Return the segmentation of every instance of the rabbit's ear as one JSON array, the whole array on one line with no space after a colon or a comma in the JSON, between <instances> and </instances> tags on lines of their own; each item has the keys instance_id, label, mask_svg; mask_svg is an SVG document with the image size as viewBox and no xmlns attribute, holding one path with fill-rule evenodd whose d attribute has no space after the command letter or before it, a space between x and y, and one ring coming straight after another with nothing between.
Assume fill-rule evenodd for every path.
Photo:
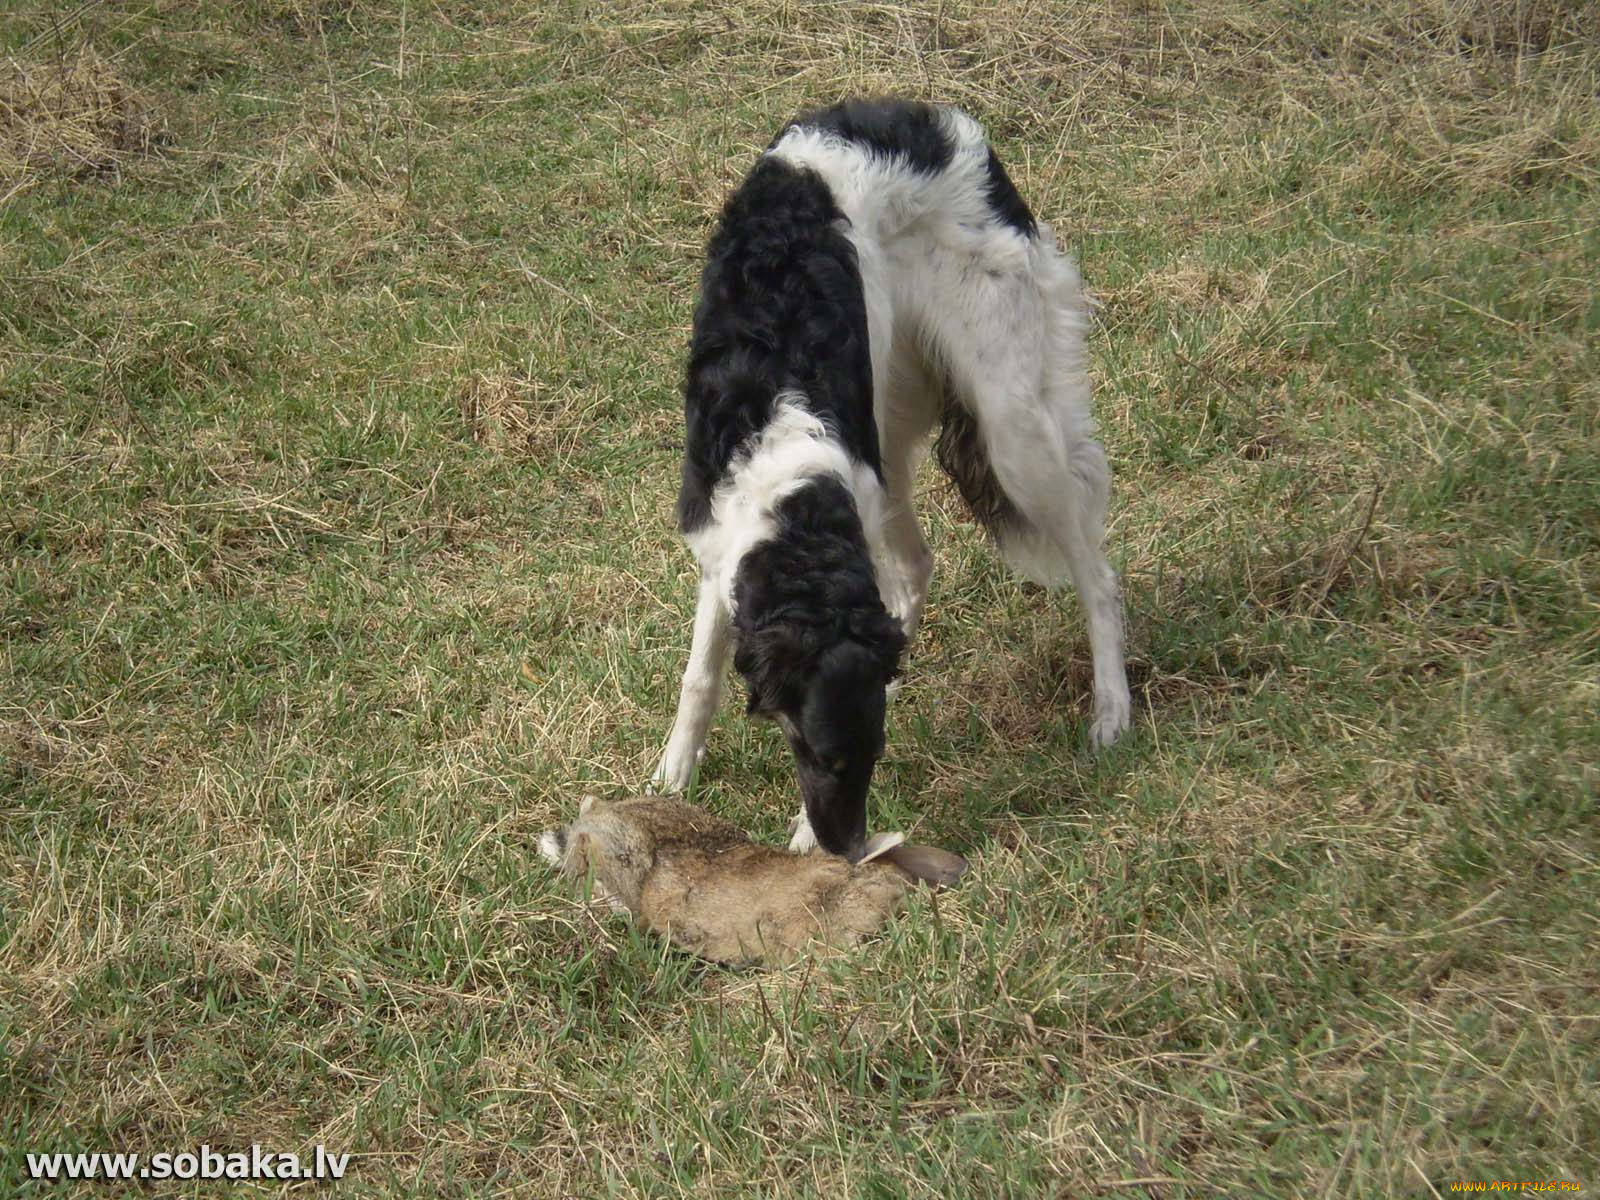
<instances>
[{"instance_id":1,"label":"rabbit's ear","mask_svg":"<svg viewBox=\"0 0 1600 1200\"><path fill-rule=\"evenodd\" d=\"M578 811L580 816L587 814L591 807L596 803L597 799L593 794L582 796Z\"/></svg>"},{"instance_id":2,"label":"rabbit's ear","mask_svg":"<svg viewBox=\"0 0 1600 1200\"><path fill-rule=\"evenodd\" d=\"M901 844L886 848L880 856L882 860L893 865L915 881L925 883L935 888L951 886L965 873L969 864L962 856L930 846Z\"/></svg>"},{"instance_id":3,"label":"rabbit's ear","mask_svg":"<svg viewBox=\"0 0 1600 1200\"><path fill-rule=\"evenodd\" d=\"M867 840L862 856L857 860L858 864L864 864L882 856L905 842L905 834L898 832L886 832L873 835Z\"/></svg>"},{"instance_id":4,"label":"rabbit's ear","mask_svg":"<svg viewBox=\"0 0 1600 1200\"><path fill-rule=\"evenodd\" d=\"M587 873L595 867L594 856L595 837L588 833L578 833L570 839L564 862L569 875L574 877Z\"/></svg>"}]
</instances>

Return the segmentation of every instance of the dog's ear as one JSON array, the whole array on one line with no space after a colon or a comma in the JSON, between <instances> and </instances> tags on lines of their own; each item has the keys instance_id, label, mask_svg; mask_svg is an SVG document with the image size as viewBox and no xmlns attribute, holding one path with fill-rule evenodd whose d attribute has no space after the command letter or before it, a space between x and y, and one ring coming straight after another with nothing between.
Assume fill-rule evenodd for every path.
<instances>
[{"instance_id":1,"label":"dog's ear","mask_svg":"<svg viewBox=\"0 0 1600 1200\"><path fill-rule=\"evenodd\" d=\"M597 797L591 794L586 794L580 801L578 812L580 816L587 814L592 807L597 802Z\"/></svg>"},{"instance_id":2,"label":"dog's ear","mask_svg":"<svg viewBox=\"0 0 1600 1200\"><path fill-rule=\"evenodd\" d=\"M795 622L775 621L741 635L735 652L734 666L746 683L748 693L747 714L770 715L798 707L803 698L804 690L820 650L815 632Z\"/></svg>"},{"instance_id":3,"label":"dog's ear","mask_svg":"<svg viewBox=\"0 0 1600 1200\"><path fill-rule=\"evenodd\" d=\"M852 647L869 658L880 683L887 684L896 674L906 641L899 621L885 612L850 614L843 639L833 632L792 621L776 621L742 634L735 651L734 666L746 683L748 692L747 713L771 716L780 711L794 711L803 704L819 662L825 653L836 654L841 647Z\"/></svg>"},{"instance_id":4,"label":"dog's ear","mask_svg":"<svg viewBox=\"0 0 1600 1200\"><path fill-rule=\"evenodd\" d=\"M851 614L848 626L849 637L869 648L873 653L883 680L886 684L898 674L900 659L907 644L901 621L885 612Z\"/></svg>"}]
</instances>

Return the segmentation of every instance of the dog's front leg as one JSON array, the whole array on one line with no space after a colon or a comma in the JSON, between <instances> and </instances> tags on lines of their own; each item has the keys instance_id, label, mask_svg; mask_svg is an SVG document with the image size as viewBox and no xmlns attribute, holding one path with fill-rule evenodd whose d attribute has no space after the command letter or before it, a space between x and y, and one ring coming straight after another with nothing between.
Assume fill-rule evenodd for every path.
<instances>
[{"instance_id":1,"label":"dog's front leg","mask_svg":"<svg viewBox=\"0 0 1600 1200\"><path fill-rule=\"evenodd\" d=\"M676 793L686 789L703 754L706 735L720 698L730 644L731 616L715 582L703 573L699 587L691 651L682 683L676 718L653 783L659 789Z\"/></svg>"}]
</instances>

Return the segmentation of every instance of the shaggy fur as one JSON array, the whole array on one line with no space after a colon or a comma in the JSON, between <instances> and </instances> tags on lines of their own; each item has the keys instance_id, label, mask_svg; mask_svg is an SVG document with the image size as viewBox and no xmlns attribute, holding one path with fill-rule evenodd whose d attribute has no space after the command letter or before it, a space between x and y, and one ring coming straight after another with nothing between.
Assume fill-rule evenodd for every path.
<instances>
[{"instance_id":1,"label":"shaggy fur","mask_svg":"<svg viewBox=\"0 0 1600 1200\"><path fill-rule=\"evenodd\" d=\"M797 856L754 843L731 823L671 798L643 797L608 802L586 797L574 824L541 835L540 854L569 878L591 877L598 897L690 952L715 961L731 963L786 962L814 943L846 949L878 928L898 908L910 886L919 880L939 885L955 882L967 865L961 857L931 848L890 844L875 861L855 864L824 853Z\"/></svg>"},{"instance_id":2,"label":"shaggy fur","mask_svg":"<svg viewBox=\"0 0 1600 1200\"><path fill-rule=\"evenodd\" d=\"M760 161L730 200L709 243L691 341L686 384L686 450L678 511L682 531L692 534L709 520L713 488L725 477L735 454L768 425L779 393L802 397L805 410L822 419L853 457L879 472L880 458L873 416L870 346L856 251L842 229L847 223L823 180L770 155Z\"/></svg>"},{"instance_id":3,"label":"shaggy fur","mask_svg":"<svg viewBox=\"0 0 1600 1200\"><path fill-rule=\"evenodd\" d=\"M913 509L913 476L937 427L937 458L1013 569L1049 587L1071 581L1085 603L1095 682L1094 745L1110 744L1129 722L1118 583L1101 549L1110 472L1094 433L1083 343L1087 320L1077 273L1023 201L975 122L954 109L883 99L850 102L801 116L780 133L726 206L709 244L685 381L687 441L678 517L702 570L690 659L657 785L686 787L699 758L731 646L754 713L777 719L794 751L805 806L793 844L859 857L865 843L865 797L882 747L885 692L925 604L933 563Z\"/></svg>"}]
</instances>

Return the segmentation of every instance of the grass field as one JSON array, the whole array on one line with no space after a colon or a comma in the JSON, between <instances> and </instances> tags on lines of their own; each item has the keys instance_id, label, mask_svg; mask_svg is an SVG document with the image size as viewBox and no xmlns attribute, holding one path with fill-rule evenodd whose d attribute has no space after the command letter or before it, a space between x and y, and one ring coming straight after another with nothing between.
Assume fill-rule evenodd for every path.
<instances>
[{"instance_id":1,"label":"grass field","mask_svg":"<svg viewBox=\"0 0 1600 1200\"><path fill-rule=\"evenodd\" d=\"M675 0L510 5L452 0L145 0L48 6L0 5L0 1195L72 1195L26 1179L22 1150L350 1150L346 1195L1379 1197L1448 1195L1451 1180L1600 1180L1600 620L1600 20L1581 0L1438 0L868 4L749 0L726 10ZM681 435L677 387L702 242L722 196L794 109L862 89L954 100L986 123L1024 193L1074 250L1100 303L1093 346L1099 413L1116 476L1111 552L1125 573L1136 730L1101 758L1082 751L1091 676L1078 606L1009 577L931 472L921 497L938 573L875 784L873 827L904 828L973 857L970 878L852 957L763 975L703 967L583 905L538 865L535 840L587 791L621 795L647 780L669 723L693 605L691 563L670 521ZM780 838L796 792L778 732L743 721L734 694L714 729L698 797L767 838Z\"/></svg>"}]
</instances>

